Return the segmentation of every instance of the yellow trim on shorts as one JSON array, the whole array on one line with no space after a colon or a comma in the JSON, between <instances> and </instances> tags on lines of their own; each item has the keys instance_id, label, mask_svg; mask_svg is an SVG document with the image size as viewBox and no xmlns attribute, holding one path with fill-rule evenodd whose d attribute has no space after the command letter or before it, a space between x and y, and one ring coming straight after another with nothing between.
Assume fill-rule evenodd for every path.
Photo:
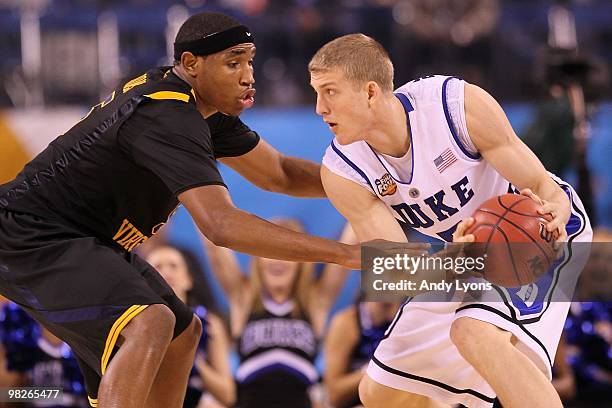
<instances>
[{"instance_id":1,"label":"yellow trim on shorts","mask_svg":"<svg viewBox=\"0 0 612 408\"><path fill-rule=\"evenodd\" d=\"M104 376L111 355L119 335L121 331L132 319L149 306L150 305L133 305L126 310L114 323L107 337L105 346L101 361L101 372Z\"/></svg>"},{"instance_id":2,"label":"yellow trim on shorts","mask_svg":"<svg viewBox=\"0 0 612 408\"><path fill-rule=\"evenodd\" d=\"M88 396L88 398L87 396L90 406L96 408L98 405L98 400L96 399L94 399Z\"/></svg>"},{"instance_id":3,"label":"yellow trim on shorts","mask_svg":"<svg viewBox=\"0 0 612 408\"><path fill-rule=\"evenodd\" d=\"M184 102L188 102L191 97L187 94L171 91L159 91L154 93L145 95L144 96L157 100L169 100L167 99L175 100L179 100Z\"/></svg>"}]
</instances>

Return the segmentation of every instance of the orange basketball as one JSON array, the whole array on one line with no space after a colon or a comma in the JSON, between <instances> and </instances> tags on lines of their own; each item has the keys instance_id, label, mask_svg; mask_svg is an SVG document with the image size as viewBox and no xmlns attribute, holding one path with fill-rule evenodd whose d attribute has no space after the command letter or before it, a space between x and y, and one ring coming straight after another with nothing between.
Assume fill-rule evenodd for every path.
<instances>
[{"instance_id":1,"label":"orange basketball","mask_svg":"<svg viewBox=\"0 0 612 408\"><path fill-rule=\"evenodd\" d=\"M472 216L476 221L466 233L474 235L476 243L483 243L475 245L468 251L470 256L479 256L486 254L484 273L484 278L496 285L507 287L519 287L535 281L547 271L556 258L554 243L559 234L546 231L544 224L552 218L547 214L541 215L536 212L540 205L527 196L515 194L505 194L486 200Z\"/></svg>"}]
</instances>

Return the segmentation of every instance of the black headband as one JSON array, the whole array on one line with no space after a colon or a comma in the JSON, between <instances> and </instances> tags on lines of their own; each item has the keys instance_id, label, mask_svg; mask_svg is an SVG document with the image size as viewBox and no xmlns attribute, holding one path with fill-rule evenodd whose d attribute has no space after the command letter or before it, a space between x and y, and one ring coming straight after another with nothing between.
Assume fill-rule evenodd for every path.
<instances>
[{"instance_id":1,"label":"black headband","mask_svg":"<svg viewBox=\"0 0 612 408\"><path fill-rule=\"evenodd\" d=\"M253 43L254 41L252 34L246 26L239 25L226 30L210 34L200 39L191 41L174 43L174 57L176 61L180 61L183 52L190 52L196 55L208 55L213 54L242 43Z\"/></svg>"}]
</instances>

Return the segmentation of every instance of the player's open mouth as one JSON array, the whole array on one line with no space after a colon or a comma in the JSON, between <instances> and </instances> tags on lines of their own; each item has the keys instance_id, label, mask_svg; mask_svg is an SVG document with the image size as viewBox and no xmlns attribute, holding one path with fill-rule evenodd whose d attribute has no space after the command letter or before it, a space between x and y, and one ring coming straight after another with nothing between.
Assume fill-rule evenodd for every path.
<instances>
[{"instance_id":1,"label":"player's open mouth","mask_svg":"<svg viewBox=\"0 0 612 408\"><path fill-rule=\"evenodd\" d=\"M241 98L240 97L240 102L246 107L244 108L249 108L253 106L254 102L254 97L256 92L253 88L243 94Z\"/></svg>"}]
</instances>

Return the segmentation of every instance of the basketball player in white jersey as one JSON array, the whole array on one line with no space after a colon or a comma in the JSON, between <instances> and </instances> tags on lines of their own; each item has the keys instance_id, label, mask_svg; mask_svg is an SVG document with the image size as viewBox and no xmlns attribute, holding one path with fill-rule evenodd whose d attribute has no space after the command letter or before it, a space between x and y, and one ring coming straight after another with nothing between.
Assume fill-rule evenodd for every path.
<instances>
[{"instance_id":1,"label":"basketball player in white jersey","mask_svg":"<svg viewBox=\"0 0 612 408\"><path fill-rule=\"evenodd\" d=\"M393 91L393 67L385 50L374 40L362 34L352 34L334 40L320 49L310 62L311 84L317 94L316 109L335 136L323 159L322 178L327 195L335 206L349 221L361 242L378 239L406 242L405 231L412 229L446 241L470 242L475 238L464 233L475 222L469 216L486 200L499 194L521 191L541 204L540 212L553 216L546 226L549 232L557 231L560 241L569 241L563 257L550 274L558 277L567 268L578 268L585 257L572 257L571 244L580 241L591 242L592 234L588 219L576 194L570 186L548 173L537 158L517 137L498 103L484 90L453 77L433 76L412 81ZM497 396L505 408L543 408L562 407L561 402L550 381L552 362L570 303L545 301L560 280L553 279L518 290L499 288L484 299L493 303L459 301L447 302L419 302L419 296L411 299L402 306L371 361L360 385L360 396L366 407L430 407L461 403L471 408L490 407Z\"/></svg>"}]
</instances>

